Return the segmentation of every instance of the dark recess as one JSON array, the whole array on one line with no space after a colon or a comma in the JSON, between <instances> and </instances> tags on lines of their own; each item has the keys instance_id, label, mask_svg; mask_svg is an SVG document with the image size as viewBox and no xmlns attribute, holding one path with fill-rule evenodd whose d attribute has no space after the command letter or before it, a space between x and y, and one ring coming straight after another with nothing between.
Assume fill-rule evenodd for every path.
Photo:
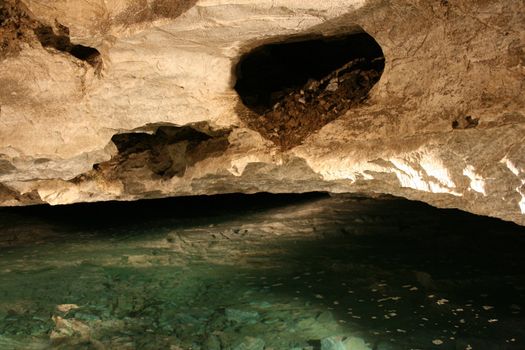
<instances>
[{"instance_id":1,"label":"dark recess","mask_svg":"<svg viewBox=\"0 0 525 350\"><path fill-rule=\"evenodd\" d=\"M100 55L100 53L96 49L89 47L88 47L81 45L74 45L70 50L69 52L74 56L82 60L90 62L91 59L95 57Z\"/></svg>"},{"instance_id":2,"label":"dark recess","mask_svg":"<svg viewBox=\"0 0 525 350\"><path fill-rule=\"evenodd\" d=\"M304 139L366 100L370 90L379 80L384 68L384 57L380 46L369 34L362 32L328 37L303 37L261 46L242 57L236 68L237 82L235 86L244 107L239 106L238 113L247 126L257 131L264 137L270 140L284 151L292 148L302 143Z\"/></svg>"},{"instance_id":3,"label":"dark recess","mask_svg":"<svg viewBox=\"0 0 525 350\"><path fill-rule=\"evenodd\" d=\"M304 85L311 79L320 80L352 60L363 58L365 63L360 68L370 68L382 73L384 66L384 60L374 60L383 57L382 49L372 36L366 33L357 33L342 36L295 39L289 42L283 42L264 45L255 49L241 58L236 70L237 80L235 88L245 105L257 112L261 113L272 107L285 94Z\"/></svg>"},{"instance_id":4,"label":"dark recess","mask_svg":"<svg viewBox=\"0 0 525 350\"><path fill-rule=\"evenodd\" d=\"M160 126L154 134L142 133L127 133L117 134L112 137L112 141L118 149L120 155L125 155L133 153L137 153L154 149L160 145L174 144L183 141L190 141L196 144L208 140L212 137L191 127L186 126L184 127Z\"/></svg>"},{"instance_id":5,"label":"dark recess","mask_svg":"<svg viewBox=\"0 0 525 350\"><path fill-rule=\"evenodd\" d=\"M101 60L100 52L94 48L71 43L69 35L69 29L66 27L57 23L58 34L56 34L51 26L41 25L34 29L35 34L43 47L50 47L63 52L66 52L79 59L85 61L96 68L100 66Z\"/></svg>"},{"instance_id":6,"label":"dark recess","mask_svg":"<svg viewBox=\"0 0 525 350\"><path fill-rule=\"evenodd\" d=\"M328 193L312 192L301 194L272 194L268 193L246 194L237 193L218 195L180 197L122 202L112 201L108 202L84 203L56 206L51 206L47 204L23 207L0 208L0 227L6 216L20 215L21 221L25 224L33 219L43 219L58 224L70 225L76 227L128 227L132 225L141 225L148 227L155 225L164 225L166 220L184 220L202 222L213 221L225 216L234 218L261 210L273 209L324 198L328 198Z\"/></svg>"},{"instance_id":7,"label":"dark recess","mask_svg":"<svg viewBox=\"0 0 525 350\"><path fill-rule=\"evenodd\" d=\"M452 123L452 128L455 129L468 129L477 127L479 123L479 118L474 118L471 116L467 115L465 116L459 117L455 120Z\"/></svg>"},{"instance_id":8,"label":"dark recess","mask_svg":"<svg viewBox=\"0 0 525 350\"><path fill-rule=\"evenodd\" d=\"M209 131L200 131L198 126L174 126L164 125L156 128L153 133L141 132L135 132L116 134L111 139L119 152L110 160L102 163L98 163L93 166L94 172L104 175L106 179L123 181L128 185L127 190L142 193L144 189L139 180L140 177L160 179L168 179L175 176L183 176L187 168L205 159L222 155L229 146L228 138L229 130ZM72 180L74 182L85 180L86 173Z\"/></svg>"}]
</instances>

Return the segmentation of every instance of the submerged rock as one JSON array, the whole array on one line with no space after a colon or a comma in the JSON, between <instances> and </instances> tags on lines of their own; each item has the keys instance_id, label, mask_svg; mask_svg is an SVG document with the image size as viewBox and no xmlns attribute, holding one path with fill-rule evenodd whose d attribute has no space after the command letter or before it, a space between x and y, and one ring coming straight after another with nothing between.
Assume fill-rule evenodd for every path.
<instances>
[{"instance_id":1,"label":"submerged rock","mask_svg":"<svg viewBox=\"0 0 525 350\"><path fill-rule=\"evenodd\" d=\"M50 208L0 209L0 349L139 349L192 349L227 350L238 349L367 350L374 345L373 350L430 349L438 339L441 348L522 350L525 331L523 312L525 229L512 224L455 211L441 212L424 204L389 198L373 200L341 196L316 196L310 200L289 201L271 210L239 200L239 211L233 216L229 206L221 205L210 206L209 198L194 204L194 208L214 207L188 219L185 212L174 212L184 206L163 201L146 203L151 215L144 215L142 205L117 217L112 209L122 204ZM354 216L374 215L383 212L387 222L409 227L414 234L388 228L378 229L373 222L363 223L367 236L322 234L353 225ZM221 239L203 249L207 237L219 236L242 224L251 228L244 239ZM175 250L165 239L166 232L177 231L186 243L184 251ZM432 292L421 286L416 271L423 271L437 280ZM449 238L436 249L436 228ZM87 217L110 223L99 226L80 222ZM156 264L138 264L134 256ZM313 221L319 235L311 232ZM105 221L101 214L110 214L110 220ZM27 238L12 241L11 235ZM216 226L209 225L210 216ZM164 214L157 211L162 206Z\"/></svg>"},{"instance_id":2,"label":"submerged rock","mask_svg":"<svg viewBox=\"0 0 525 350\"><path fill-rule=\"evenodd\" d=\"M245 337L243 341L239 344L233 347L233 350L263 350L265 346L265 343L263 339L252 337Z\"/></svg>"},{"instance_id":3,"label":"submerged rock","mask_svg":"<svg viewBox=\"0 0 525 350\"><path fill-rule=\"evenodd\" d=\"M321 340L321 350L347 350L346 346L343 343L341 338L339 337L328 337L330 338L325 338Z\"/></svg>"},{"instance_id":4,"label":"submerged rock","mask_svg":"<svg viewBox=\"0 0 525 350\"><path fill-rule=\"evenodd\" d=\"M218 337L213 335L209 335L211 336L208 336L204 343L204 348L208 350L222 350L220 341Z\"/></svg>"},{"instance_id":5,"label":"submerged rock","mask_svg":"<svg viewBox=\"0 0 525 350\"><path fill-rule=\"evenodd\" d=\"M226 319L227 317L228 321L230 321L240 323L246 323L251 324L256 322L259 318L259 313L255 311L243 310L229 308L225 310Z\"/></svg>"},{"instance_id":6,"label":"submerged rock","mask_svg":"<svg viewBox=\"0 0 525 350\"><path fill-rule=\"evenodd\" d=\"M369 347L368 347L363 339L355 337L345 338L347 337L329 337L321 340L321 350L373 350Z\"/></svg>"}]
</instances>

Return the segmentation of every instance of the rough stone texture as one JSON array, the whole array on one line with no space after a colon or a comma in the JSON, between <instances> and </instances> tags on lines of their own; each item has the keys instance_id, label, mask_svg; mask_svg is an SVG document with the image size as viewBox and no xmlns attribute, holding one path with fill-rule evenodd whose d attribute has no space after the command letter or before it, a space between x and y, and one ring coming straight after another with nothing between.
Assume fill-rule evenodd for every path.
<instances>
[{"instance_id":1,"label":"rough stone texture","mask_svg":"<svg viewBox=\"0 0 525 350\"><path fill-rule=\"evenodd\" d=\"M423 201L439 207L451 207L525 224L525 4L521 1L472 1L454 0L428 1L344 0L332 1L262 0L139 1L25 0L18 5L26 7L32 21L55 28L68 27L71 43L96 48L102 60L101 70L69 54L42 46L32 33L20 36L19 48L5 54L0 68L0 204L20 205L44 202L54 204L106 200L131 200L143 198L242 191L296 192L315 191L350 192L381 192ZM303 144L285 152L242 123L233 72L239 57L252 47L292 35L348 33L362 28L379 42L386 58L384 73L364 104L355 107L304 140ZM154 134L159 127L189 127L212 138L218 133L228 136L219 153L212 149L187 163L183 176L160 176L144 165L151 156L151 151L133 153L135 167L128 180L95 170L94 165L112 163L120 152L111 140L115 134L135 132ZM182 145L193 145L191 139Z\"/></svg>"}]
</instances>

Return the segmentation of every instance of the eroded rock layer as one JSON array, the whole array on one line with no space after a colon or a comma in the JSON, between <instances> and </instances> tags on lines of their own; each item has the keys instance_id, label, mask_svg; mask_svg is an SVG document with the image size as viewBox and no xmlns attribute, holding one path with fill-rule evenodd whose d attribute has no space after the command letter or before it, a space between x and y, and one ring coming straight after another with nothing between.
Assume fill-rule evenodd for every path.
<instances>
[{"instance_id":1,"label":"eroded rock layer","mask_svg":"<svg viewBox=\"0 0 525 350\"><path fill-rule=\"evenodd\" d=\"M0 13L0 205L55 204L235 192L300 192L313 191L386 193L427 202L438 207L451 207L525 224L525 68L525 5L519 1L415 1L353 0L325 1L265 0L261 1L227 0L171 1L128 0L111 2L11 0L2 2ZM272 66L258 79L272 89L244 98L235 85L243 78L240 66L247 55L269 45L352 36L370 36L381 49L381 68L346 71L352 60L367 60L365 56L355 57L328 71L294 80L282 73L272 75ZM308 67L308 52L293 58L289 66ZM322 64L360 48L349 44L339 54L323 57ZM266 101L267 106L253 105L253 101ZM278 85L266 84L276 78Z\"/></svg>"}]
</instances>

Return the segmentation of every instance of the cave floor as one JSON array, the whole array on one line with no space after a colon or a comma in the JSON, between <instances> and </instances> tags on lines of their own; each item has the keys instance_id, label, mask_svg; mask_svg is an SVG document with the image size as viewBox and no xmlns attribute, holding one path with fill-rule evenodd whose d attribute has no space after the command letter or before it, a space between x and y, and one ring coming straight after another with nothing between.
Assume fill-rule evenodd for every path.
<instances>
[{"instance_id":1,"label":"cave floor","mask_svg":"<svg viewBox=\"0 0 525 350\"><path fill-rule=\"evenodd\" d=\"M124 213L118 203L70 207L0 209L0 349L234 349L238 350L287 349L357 350L368 349L525 349L525 228L452 210L439 210L420 203L387 197L375 198L311 195L306 197L294 196L264 204L271 195L245 201L246 196L193 200L189 203L167 202L141 202L145 209L128 204Z\"/></svg>"}]
</instances>

